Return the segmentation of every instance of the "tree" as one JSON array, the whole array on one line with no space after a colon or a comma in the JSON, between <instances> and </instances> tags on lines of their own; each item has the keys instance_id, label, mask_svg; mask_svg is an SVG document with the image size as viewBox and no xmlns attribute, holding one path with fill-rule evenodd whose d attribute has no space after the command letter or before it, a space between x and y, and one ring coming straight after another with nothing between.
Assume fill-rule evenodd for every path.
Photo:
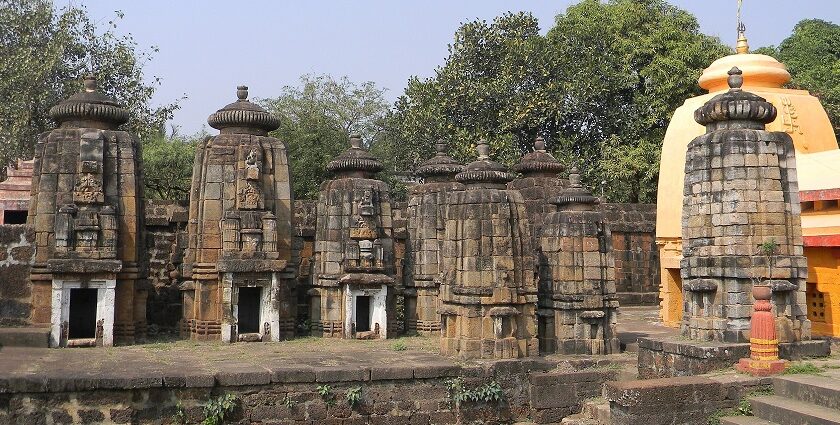
<instances>
[{"instance_id":1,"label":"tree","mask_svg":"<svg viewBox=\"0 0 840 425\"><path fill-rule=\"evenodd\" d=\"M534 136L542 135L555 155L563 162L578 164L591 187L606 181L605 192L612 201L655 202L661 144L672 112L687 98L701 93L696 80L712 60L732 52L717 39L702 34L694 16L661 0L584 0L556 17L555 25L542 37L536 19L528 13L506 14L489 23L482 21L466 22L457 31L445 63L428 79L410 78L404 95L396 101L397 128L406 146L422 157L437 137L445 137L456 145L453 153L461 160L475 158L470 148L480 138L489 138L497 158L510 165L530 149Z\"/></svg>"},{"instance_id":2,"label":"tree","mask_svg":"<svg viewBox=\"0 0 840 425\"><path fill-rule=\"evenodd\" d=\"M785 39L777 48L772 46L760 49L755 52L771 55L786 65L792 77L791 82L787 85L792 88L809 90L812 94L820 99L823 106L826 110L834 128L835 133L840 139L840 25L817 19L807 19L799 22L794 28L792 35Z\"/></svg>"},{"instance_id":3,"label":"tree","mask_svg":"<svg viewBox=\"0 0 840 425\"><path fill-rule=\"evenodd\" d=\"M384 120L390 105L384 100L384 89L380 89L372 82L354 83L346 77L336 80L328 75L303 75L298 86L285 86L277 98L263 100L261 104L280 118L281 126L270 135L287 143L295 197L299 199L314 199L318 196L320 184L328 178L326 164L349 147L348 138L351 133L359 133L367 146L382 136Z\"/></svg>"},{"instance_id":4,"label":"tree","mask_svg":"<svg viewBox=\"0 0 840 425\"><path fill-rule=\"evenodd\" d=\"M107 29L101 33L84 8L72 5L56 11L49 0L0 0L0 166L11 163L16 159L30 157L38 134L52 128L53 124L47 114L51 107L80 90L82 77L90 71L98 76L100 89L123 103L130 112L131 120L126 127L143 138L163 131L165 123L177 108L177 102L159 107L150 107L150 101L159 82L158 77L149 82L144 81L142 68L156 50L140 50L131 35L117 35L115 21L123 16L118 11L115 20L109 21Z\"/></svg>"},{"instance_id":5,"label":"tree","mask_svg":"<svg viewBox=\"0 0 840 425\"><path fill-rule=\"evenodd\" d=\"M210 135L203 132L186 138L174 131L171 136L167 137L162 133L157 133L143 140L142 157L143 161L145 194L147 198L171 200L188 200L191 186L192 172L195 156L195 149L199 141L203 140Z\"/></svg>"}]
</instances>

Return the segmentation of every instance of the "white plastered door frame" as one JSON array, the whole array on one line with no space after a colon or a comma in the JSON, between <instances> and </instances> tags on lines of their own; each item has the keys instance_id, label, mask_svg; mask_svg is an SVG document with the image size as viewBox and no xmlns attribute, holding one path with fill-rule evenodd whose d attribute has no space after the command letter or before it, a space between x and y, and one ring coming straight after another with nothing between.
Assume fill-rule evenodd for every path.
<instances>
[{"instance_id":1,"label":"white plastered door frame","mask_svg":"<svg viewBox=\"0 0 840 425\"><path fill-rule=\"evenodd\" d=\"M113 346L113 334L115 311L115 293L116 279L96 280L85 282L74 280L53 279L52 284L51 327L49 346L54 347L66 346L67 341L62 341L62 324L69 321L71 289L97 289L96 323L103 322L102 346Z\"/></svg>"}]
</instances>

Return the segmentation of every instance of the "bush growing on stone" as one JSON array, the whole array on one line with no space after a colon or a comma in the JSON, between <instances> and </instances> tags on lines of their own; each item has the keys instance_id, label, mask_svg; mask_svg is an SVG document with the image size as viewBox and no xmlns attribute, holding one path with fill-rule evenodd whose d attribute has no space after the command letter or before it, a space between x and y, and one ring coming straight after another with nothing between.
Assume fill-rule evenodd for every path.
<instances>
[{"instance_id":1,"label":"bush growing on stone","mask_svg":"<svg viewBox=\"0 0 840 425\"><path fill-rule=\"evenodd\" d=\"M316 391L327 406L331 406L335 405L335 398L332 392L332 387L327 384L319 385L316 387Z\"/></svg>"},{"instance_id":2,"label":"bush growing on stone","mask_svg":"<svg viewBox=\"0 0 840 425\"><path fill-rule=\"evenodd\" d=\"M361 400L362 389L360 385L355 387L352 387L347 390L345 394L345 398L348 404L351 408L356 406Z\"/></svg>"},{"instance_id":3,"label":"bush growing on stone","mask_svg":"<svg viewBox=\"0 0 840 425\"><path fill-rule=\"evenodd\" d=\"M203 408L205 418L202 422L202 425L220 425L224 423L225 416L231 413L236 406L238 399L236 395L231 393L226 393L215 399L211 399Z\"/></svg>"}]
</instances>

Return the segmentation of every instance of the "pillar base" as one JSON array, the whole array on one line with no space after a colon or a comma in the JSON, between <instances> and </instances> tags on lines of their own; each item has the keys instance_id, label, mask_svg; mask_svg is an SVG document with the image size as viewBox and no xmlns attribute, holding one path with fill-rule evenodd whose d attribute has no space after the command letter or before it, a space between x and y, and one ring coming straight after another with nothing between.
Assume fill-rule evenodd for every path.
<instances>
[{"instance_id":1,"label":"pillar base","mask_svg":"<svg viewBox=\"0 0 840 425\"><path fill-rule=\"evenodd\" d=\"M787 360L756 360L749 358L741 358L739 362L734 367L740 372L749 374L755 376L768 376L780 374L787 368Z\"/></svg>"}]
</instances>

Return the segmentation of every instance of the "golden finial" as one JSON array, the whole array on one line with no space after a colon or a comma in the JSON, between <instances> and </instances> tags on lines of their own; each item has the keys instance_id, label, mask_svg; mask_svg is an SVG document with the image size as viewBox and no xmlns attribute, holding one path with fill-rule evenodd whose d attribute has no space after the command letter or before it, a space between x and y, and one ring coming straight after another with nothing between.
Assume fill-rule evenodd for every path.
<instances>
[{"instance_id":1,"label":"golden finial","mask_svg":"<svg viewBox=\"0 0 840 425\"><path fill-rule=\"evenodd\" d=\"M741 19L742 0L738 0L737 18L738 26L737 25L738 36L736 46L736 52L739 54L744 54L749 53L749 47L745 32L746 29L744 24Z\"/></svg>"}]
</instances>

